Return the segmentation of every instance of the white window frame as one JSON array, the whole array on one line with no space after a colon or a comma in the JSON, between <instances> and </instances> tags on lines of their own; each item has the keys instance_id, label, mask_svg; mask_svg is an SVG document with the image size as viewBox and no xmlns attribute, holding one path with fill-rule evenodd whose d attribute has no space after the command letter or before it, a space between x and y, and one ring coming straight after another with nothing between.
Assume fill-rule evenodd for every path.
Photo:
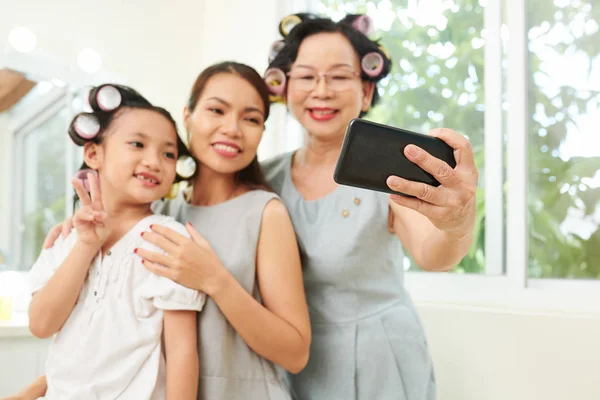
<instances>
[{"instance_id":1,"label":"white window frame","mask_svg":"<svg viewBox=\"0 0 600 400\"><path fill-rule=\"evenodd\" d=\"M30 106L32 107L18 117L18 119L13 119L9 128L13 141L13 149L12 153L14 158L11 165L14 172L9 179L10 183L10 187L19 188L13 192L11 203L11 208L12 212L9 219L9 224L11 231L9 238L9 249L14 258L14 266L18 270L23 270L22 261L20 258L22 248L20 227L24 214L23 208L24 198L24 194L19 183L24 181L25 160L21 157L24 153L24 144L26 137L30 134L38 127L47 121L62 110L68 105L67 100L67 89L55 87L52 90L45 94ZM65 162L68 164L70 160L65 154ZM67 188L71 186L69 181ZM65 139L69 137L65 134Z\"/></svg>"},{"instance_id":2,"label":"white window frame","mask_svg":"<svg viewBox=\"0 0 600 400\"><path fill-rule=\"evenodd\" d=\"M510 160L506 167L507 194L506 199L506 216L502 213L504 173L503 148L502 83L502 43L500 34L503 14L502 0L488 0L484 12L484 23L486 44L484 48L485 66L485 100L484 135L485 157L486 231L485 253L486 257L486 274L462 274L407 271L406 276L406 285L414 300L419 304L440 303L470 307L491 307L523 311L563 312L572 314L595 315L600 314L600 280L534 279L528 277L529 252L528 245L529 232L527 207L529 170L527 157L528 135L528 45L526 11L526 0L505 0L509 17L506 22L510 37L510 43L508 47L507 96L510 107L507 114L507 135L506 150ZM296 11L300 9L316 11L319 0L288 0L291 10Z\"/></svg>"}]
</instances>

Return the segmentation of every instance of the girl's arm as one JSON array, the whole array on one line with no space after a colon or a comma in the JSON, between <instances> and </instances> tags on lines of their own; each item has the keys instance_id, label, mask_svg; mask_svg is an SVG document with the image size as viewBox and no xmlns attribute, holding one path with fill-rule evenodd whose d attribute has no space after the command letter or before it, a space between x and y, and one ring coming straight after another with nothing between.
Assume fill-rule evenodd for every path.
<instances>
[{"instance_id":1,"label":"girl's arm","mask_svg":"<svg viewBox=\"0 0 600 400\"><path fill-rule=\"evenodd\" d=\"M167 400L196 400L197 396L199 375L199 365L197 339L197 311L182 311L164 310L164 325L163 338L165 349L165 353L167 373Z\"/></svg>"},{"instance_id":2,"label":"girl's arm","mask_svg":"<svg viewBox=\"0 0 600 400\"><path fill-rule=\"evenodd\" d=\"M29 327L32 334L40 338L47 338L58 332L69 316L77 300L86 277L90 265L99 250L98 246L88 244L78 241L64 261L45 286L33 295L29 308Z\"/></svg>"},{"instance_id":3,"label":"girl's arm","mask_svg":"<svg viewBox=\"0 0 600 400\"><path fill-rule=\"evenodd\" d=\"M81 202L81 206L74 215L73 223L78 235L75 244L64 261L42 289L35 293L29 307L29 327L33 335L42 338L50 337L60 329L66 321L75 305L90 266L93 260L108 236L110 231L104 222L106 217L101 200L98 179L94 173L88 173L90 193L87 192L82 182L77 179L71 180Z\"/></svg>"},{"instance_id":4,"label":"girl's arm","mask_svg":"<svg viewBox=\"0 0 600 400\"><path fill-rule=\"evenodd\" d=\"M39 377L27 387L17 394L4 400L34 400L39 397L43 397L46 393L47 387L47 383L45 375Z\"/></svg>"}]
</instances>

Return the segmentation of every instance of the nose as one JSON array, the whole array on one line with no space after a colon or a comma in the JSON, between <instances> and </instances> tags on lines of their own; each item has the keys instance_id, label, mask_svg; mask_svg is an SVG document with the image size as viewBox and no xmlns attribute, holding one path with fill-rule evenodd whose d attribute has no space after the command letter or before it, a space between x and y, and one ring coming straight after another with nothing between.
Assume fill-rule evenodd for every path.
<instances>
[{"instance_id":1,"label":"nose","mask_svg":"<svg viewBox=\"0 0 600 400\"><path fill-rule=\"evenodd\" d=\"M331 93L328 86L326 77L322 75L319 78L315 87L313 90L313 96L319 98L326 98L330 97Z\"/></svg>"},{"instance_id":2,"label":"nose","mask_svg":"<svg viewBox=\"0 0 600 400\"><path fill-rule=\"evenodd\" d=\"M161 152L157 150L148 149L144 154L143 161L143 165L149 169L155 171L161 170L160 169Z\"/></svg>"},{"instance_id":3,"label":"nose","mask_svg":"<svg viewBox=\"0 0 600 400\"><path fill-rule=\"evenodd\" d=\"M225 119L222 126L222 132L228 136L233 137L237 137L241 136L240 123L239 119L237 117L234 113L230 113Z\"/></svg>"}]
</instances>

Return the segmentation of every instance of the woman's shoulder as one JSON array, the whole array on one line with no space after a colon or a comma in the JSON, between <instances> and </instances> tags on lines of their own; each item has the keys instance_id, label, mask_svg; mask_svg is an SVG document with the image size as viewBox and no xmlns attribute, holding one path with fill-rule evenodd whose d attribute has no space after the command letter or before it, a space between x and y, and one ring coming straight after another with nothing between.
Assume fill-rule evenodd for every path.
<instances>
[{"instance_id":1,"label":"woman's shoulder","mask_svg":"<svg viewBox=\"0 0 600 400\"><path fill-rule=\"evenodd\" d=\"M264 172L266 180L271 187L278 192L280 192L282 186L286 176L289 172L290 161L294 153L295 152L291 151L271 158L261 162L261 166Z\"/></svg>"},{"instance_id":2,"label":"woman's shoulder","mask_svg":"<svg viewBox=\"0 0 600 400\"><path fill-rule=\"evenodd\" d=\"M179 211L185 203L184 192L180 191L176 198L171 199L165 198L153 202L151 206L152 212L156 215L163 215L176 217Z\"/></svg>"},{"instance_id":3,"label":"woman's shoulder","mask_svg":"<svg viewBox=\"0 0 600 400\"><path fill-rule=\"evenodd\" d=\"M242 198L245 198L246 202L251 204L255 208L261 210L265 208L268 204L272 203L272 200L277 200L277 202L281 202L279 195L273 191L266 188L265 189L259 188L253 188L239 196Z\"/></svg>"}]
</instances>

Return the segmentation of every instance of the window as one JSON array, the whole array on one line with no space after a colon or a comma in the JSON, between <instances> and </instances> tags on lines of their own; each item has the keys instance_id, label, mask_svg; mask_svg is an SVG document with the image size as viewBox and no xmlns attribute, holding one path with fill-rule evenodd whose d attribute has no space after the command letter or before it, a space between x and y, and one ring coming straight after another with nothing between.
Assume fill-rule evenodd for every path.
<instances>
[{"instance_id":1,"label":"window","mask_svg":"<svg viewBox=\"0 0 600 400\"><path fill-rule=\"evenodd\" d=\"M405 0L357 1L325 0L318 3L317 12L338 20L348 13L367 13L373 20L382 44L389 51L394 63L391 74L380 83L381 102L365 117L375 121L424 133L436 127L451 127L469 137L474 150L480 175L484 177L484 120L485 108L484 85L484 8L476 2L460 0L454 1L409 1ZM478 214L475 231L475 239L471 251L453 271L461 273L486 273L485 240L485 209L484 183L482 182L477 201ZM498 268L488 268L488 274L502 273L502 265ZM407 259L407 268L416 269L413 263Z\"/></svg>"},{"instance_id":2,"label":"window","mask_svg":"<svg viewBox=\"0 0 600 400\"><path fill-rule=\"evenodd\" d=\"M596 293L597 286L589 287L580 279L600 279L600 136L597 128L600 124L600 43L597 39L600 20L592 9L592 0L433 0L429 1L403 0L344 1L322 0L314 5L313 10L337 20L347 13L366 13L373 18L377 32L395 62L391 74L381 85L382 101L367 117L374 120L423 132L438 126L448 126L468 136L474 148L481 177L478 192L478 214L473 248L454 272L498 275L498 279L473 280L464 275L416 274L406 280L415 283L415 293L436 282L453 283L454 298L464 299L467 291L484 293L495 284L507 290L497 292L497 300L507 301L506 291L518 287L565 289L565 278L575 281L569 290L585 304L582 293ZM428 300L449 299L439 290L440 295L430 296ZM539 278L562 278L562 282ZM536 296L541 293L529 290L528 295Z\"/></svg>"},{"instance_id":3,"label":"window","mask_svg":"<svg viewBox=\"0 0 600 400\"><path fill-rule=\"evenodd\" d=\"M13 180L21 183L12 185L17 189L14 194L14 212L12 223L15 230L11 246L14 257L14 266L18 269L28 269L37 258L47 231L54 225L64 219L66 214L67 172L67 154L68 138L66 134L70 116L70 110L67 106L64 91L52 91L41 96L30 103L30 109L37 110L14 134L15 156Z\"/></svg>"},{"instance_id":4,"label":"window","mask_svg":"<svg viewBox=\"0 0 600 400\"><path fill-rule=\"evenodd\" d=\"M528 1L529 87L528 107L529 161L529 276L533 278L599 279L600 275L600 137L598 130L600 123L600 42L598 38L598 22L592 13L592 0L564 1L565 0Z\"/></svg>"}]
</instances>

